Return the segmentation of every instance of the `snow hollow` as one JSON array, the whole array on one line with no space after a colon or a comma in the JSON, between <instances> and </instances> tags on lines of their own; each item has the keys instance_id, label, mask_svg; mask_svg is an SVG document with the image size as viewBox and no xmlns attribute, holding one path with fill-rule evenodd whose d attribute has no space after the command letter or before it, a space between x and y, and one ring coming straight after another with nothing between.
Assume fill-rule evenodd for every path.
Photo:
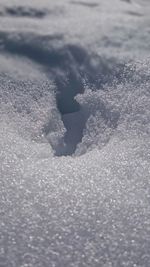
<instances>
[{"instance_id":1,"label":"snow hollow","mask_svg":"<svg viewBox=\"0 0 150 267\"><path fill-rule=\"evenodd\" d=\"M149 206L150 196L150 89L149 29L150 23L149 15L150 5L147 0L133 0L129 1L117 0L98 0L94 1L86 0L81 1L64 0L50 1L32 0L22 3L18 0L7 1L1 0L0 7L0 192L0 267L144 267L148 267L150 263L150 210Z\"/></svg>"}]
</instances>

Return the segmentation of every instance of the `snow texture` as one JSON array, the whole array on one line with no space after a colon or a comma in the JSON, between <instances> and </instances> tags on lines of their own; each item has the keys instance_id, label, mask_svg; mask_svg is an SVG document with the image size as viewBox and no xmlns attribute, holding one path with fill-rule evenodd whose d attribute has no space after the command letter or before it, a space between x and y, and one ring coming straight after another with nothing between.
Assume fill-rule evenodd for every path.
<instances>
[{"instance_id":1,"label":"snow texture","mask_svg":"<svg viewBox=\"0 0 150 267\"><path fill-rule=\"evenodd\" d=\"M0 267L146 267L150 266L150 77L150 17L150 2L146 0L81 0L58 0L54 1L42 0L11 1L1 0L0 5Z\"/></svg>"}]
</instances>

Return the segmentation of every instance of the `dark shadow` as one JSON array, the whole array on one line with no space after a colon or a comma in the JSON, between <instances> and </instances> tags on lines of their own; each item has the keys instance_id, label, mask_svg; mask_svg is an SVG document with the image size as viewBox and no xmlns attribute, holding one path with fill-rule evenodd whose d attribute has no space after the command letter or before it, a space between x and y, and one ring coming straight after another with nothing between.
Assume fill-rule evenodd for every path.
<instances>
[{"instance_id":1,"label":"dark shadow","mask_svg":"<svg viewBox=\"0 0 150 267\"><path fill-rule=\"evenodd\" d=\"M62 50L56 51L52 46L49 50L45 48L45 43L48 42L57 42L61 40L62 36L61 35L47 36L42 36L38 38L31 36L26 37L26 36L19 35L19 37L15 38L15 36L8 35L4 33L0 33L0 40L3 44L5 50L13 54L18 55L24 56L31 59L40 64L50 66L52 67L59 66L64 59L65 56Z\"/></svg>"},{"instance_id":2,"label":"dark shadow","mask_svg":"<svg viewBox=\"0 0 150 267\"><path fill-rule=\"evenodd\" d=\"M99 4L95 2L94 4L94 2L92 3L93 2L89 3L81 1L71 1L71 4L84 6L87 7L91 8L95 8L99 6Z\"/></svg>"},{"instance_id":3,"label":"dark shadow","mask_svg":"<svg viewBox=\"0 0 150 267\"><path fill-rule=\"evenodd\" d=\"M126 13L132 16L142 17L143 15L140 13L132 11L127 11Z\"/></svg>"},{"instance_id":4,"label":"dark shadow","mask_svg":"<svg viewBox=\"0 0 150 267\"><path fill-rule=\"evenodd\" d=\"M39 18L44 18L49 13L48 10L44 9L43 10L41 9L37 9L29 7L18 6L14 6L12 7L7 7L5 10L5 14L10 15L8 16L22 17Z\"/></svg>"},{"instance_id":5,"label":"dark shadow","mask_svg":"<svg viewBox=\"0 0 150 267\"><path fill-rule=\"evenodd\" d=\"M33 8L29 6L9 6L0 11L0 16L3 17L7 17L5 16L17 18L24 17L32 19L43 19L47 16L58 16L62 14L64 14L65 10L63 7L57 7L50 9L43 8L39 9L37 8Z\"/></svg>"},{"instance_id":6,"label":"dark shadow","mask_svg":"<svg viewBox=\"0 0 150 267\"><path fill-rule=\"evenodd\" d=\"M132 4L132 0L120 0L122 1L130 4L131 2Z\"/></svg>"}]
</instances>

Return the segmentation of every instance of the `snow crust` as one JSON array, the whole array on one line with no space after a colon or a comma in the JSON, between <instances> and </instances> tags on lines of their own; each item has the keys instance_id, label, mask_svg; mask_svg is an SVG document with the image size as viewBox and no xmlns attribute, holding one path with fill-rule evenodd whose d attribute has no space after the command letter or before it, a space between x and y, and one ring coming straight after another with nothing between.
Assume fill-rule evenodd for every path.
<instances>
[{"instance_id":1,"label":"snow crust","mask_svg":"<svg viewBox=\"0 0 150 267\"><path fill-rule=\"evenodd\" d=\"M24 3L17 0L7 1L1 0L0 7L0 166L0 267L150 267L150 113L150 86L149 29L150 21L149 17L150 5L148 0L134 0L128 1L112 0L80 1L59 0L55 1L28 0Z\"/></svg>"}]
</instances>

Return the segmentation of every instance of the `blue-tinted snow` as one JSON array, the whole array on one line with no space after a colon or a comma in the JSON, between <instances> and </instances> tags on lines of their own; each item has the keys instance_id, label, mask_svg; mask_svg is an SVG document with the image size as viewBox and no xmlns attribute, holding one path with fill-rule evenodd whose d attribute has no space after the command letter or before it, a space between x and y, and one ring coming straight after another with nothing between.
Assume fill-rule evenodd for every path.
<instances>
[{"instance_id":1,"label":"blue-tinted snow","mask_svg":"<svg viewBox=\"0 0 150 267\"><path fill-rule=\"evenodd\" d=\"M0 267L150 267L150 153L150 64L149 54L150 30L150 4L148 0L81 0L59 0L55 1L35 0L22 2L18 0L1 0L0 7Z\"/></svg>"}]
</instances>

